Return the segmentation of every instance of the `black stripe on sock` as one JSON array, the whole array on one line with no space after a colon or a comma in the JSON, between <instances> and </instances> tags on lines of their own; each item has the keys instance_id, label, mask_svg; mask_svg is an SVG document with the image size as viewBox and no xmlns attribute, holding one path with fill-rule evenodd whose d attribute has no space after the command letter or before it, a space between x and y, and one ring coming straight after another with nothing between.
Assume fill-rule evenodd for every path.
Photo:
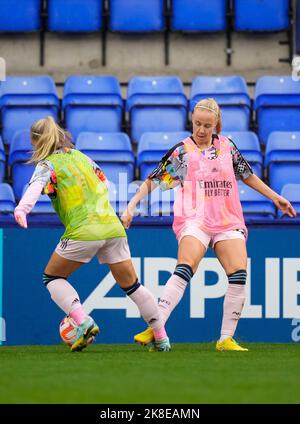
<instances>
[{"instance_id":1,"label":"black stripe on sock","mask_svg":"<svg viewBox=\"0 0 300 424\"><path fill-rule=\"evenodd\" d=\"M175 269L174 274L185 280L187 282L189 282L193 276L193 271L190 265L186 264L178 264Z\"/></svg>"},{"instance_id":2,"label":"black stripe on sock","mask_svg":"<svg viewBox=\"0 0 300 424\"><path fill-rule=\"evenodd\" d=\"M126 294L127 295L129 296L133 294L140 286L141 285L137 279L134 284L131 286L126 288L122 288L122 289Z\"/></svg>"},{"instance_id":3,"label":"black stripe on sock","mask_svg":"<svg viewBox=\"0 0 300 424\"><path fill-rule=\"evenodd\" d=\"M228 276L228 280L229 284L236 284L245 285L246 283L247 275L247 271L242 269L243 270L239 270L229 275Z\"/></svg>"},{"instance_id":4,"label":"black stripe on sock","mask_svg":"<svg viewBox=\"0 0 300 424\"><path fill-rule=\"evenodd\" d=\"M43 281L44 286L47 287L48 284L52 281L58 279L62 279L66 280L66 278L61 276L54 276L43 273L42 279Z\"/></svg>"}]
</instances>

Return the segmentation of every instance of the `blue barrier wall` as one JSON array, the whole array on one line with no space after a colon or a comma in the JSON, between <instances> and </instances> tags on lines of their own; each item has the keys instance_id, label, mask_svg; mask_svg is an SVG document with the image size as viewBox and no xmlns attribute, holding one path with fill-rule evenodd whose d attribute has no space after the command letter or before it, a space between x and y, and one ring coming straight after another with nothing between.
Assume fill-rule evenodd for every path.
<instances>
[{"instance_id":1,"label":"blue barrier wall","mask_svg":"<svg viewBox=\"0 0 300 424\"><path fill-rule=\"evenodd\" d=\"M248 295L243 315L238 327L237 339L243 341L256 342L296 342L300 340L300 229L295 227L272 228L250 228L248 244L248 270L249 276L247 284ZM57 228L51 229L35 228L24 230L6 227L3 231L3 286L2 313L6 326L6 340L3 344L51 344L59 342L58 326L63 314L51 300L48 292L42 285L42 272L63 231ZM201 342L212 341L218 338L221 323L223 298L226 288L227 278L211 250L203 260L188 289L181 303L174 312L168 323L168 331L173 342ZM115 284L105 265L101 265L94 259L91 263L84 266L69 279L78 291L87 310L99 324L102 330L97 342L108 343L130 343L135 332L142 330L145 326L133 302L124 297L122 290ZM128 235L135 266L141 282L147 286L158 298L163 286L174 269L176 263L177 243L171 229L163 227L134 228L128 231Z\"/></svg>"}]
</instances>

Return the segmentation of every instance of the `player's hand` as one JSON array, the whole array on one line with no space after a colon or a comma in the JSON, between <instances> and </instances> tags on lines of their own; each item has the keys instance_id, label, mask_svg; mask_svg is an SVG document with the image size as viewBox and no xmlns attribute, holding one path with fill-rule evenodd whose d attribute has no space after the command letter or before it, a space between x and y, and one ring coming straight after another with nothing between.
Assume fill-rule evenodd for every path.
<instances>
[{"instance_id":1,"label":"player's hand","mask_svg":"<svg viewBox=\"0 0 300 424\"><path fill-rule=\"evenodd\" d=\"M133 213L129 210L128 206L124 212L121 217L121 221L125 229L128 229L130 227L133 217Z\"/></svg>"},{"instance_id":2,"label":"player's hand","mask_svg":"<svg viewBox=\"0 0 300 424\"><path fill-rule=\"evenodd\" d=\"M282 212L290 217L296 217L297 214L295 210L291 204L288 200L281 196L277 196L273 201L276 207L282 211Z\"/></svg>"},{"instance_id":3,"label":"player's hand","mask_svg":"<svg viewBox=\"0 0 300 424\"><path fill-rule=\"evenodd\" d=\"M15 219L18 224L23 228L27 228L27 223L26 214L24 212L20 211L15 211L14 214Z\"/></svg>"}]
</instances>

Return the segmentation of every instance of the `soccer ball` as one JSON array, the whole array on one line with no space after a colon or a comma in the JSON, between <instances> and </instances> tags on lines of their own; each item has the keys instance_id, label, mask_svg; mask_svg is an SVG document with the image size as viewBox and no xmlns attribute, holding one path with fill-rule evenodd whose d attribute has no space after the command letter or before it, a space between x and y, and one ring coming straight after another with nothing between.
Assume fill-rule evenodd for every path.
<instances>
[{"instance_id":1,"label":"soccer ball","mask_svg":"<svg viewBox=\"0 0 300 424\"><path fill-rule=\"evenodd\" d=\"M71 347L76 340L77 336L77 329L76 331L77 326L74 320L67 316L65 317L64 317L60 324L59 329L60 336L62 340L66 345Z\"/></svg>"}]
</instances>

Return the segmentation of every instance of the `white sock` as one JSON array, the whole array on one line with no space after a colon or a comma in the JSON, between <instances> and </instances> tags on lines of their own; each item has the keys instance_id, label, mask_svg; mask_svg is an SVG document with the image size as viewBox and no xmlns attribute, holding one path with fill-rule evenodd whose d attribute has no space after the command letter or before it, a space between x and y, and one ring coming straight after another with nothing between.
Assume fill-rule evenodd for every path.
<instances>
[{"instance_id":1,"label":"white sock","mask_svg":"<svg viewBox=\"0 0 300 424\"><path fill-rule=\"evenodd\" d=\"M78 293L76 291L68 281L62 278L58 278L49 282L47 285L47 289L49 290L52 300L68 315L74 310L82 306L81 305Z\"/></svg>"},{"instance_id":2,"label":"white sock","mask_svg":"<svg viewBox=\"0 0 300 424\"><path fill-rule=\"evenodd\" d=\"M149 326L155 330L161 330L164 326L157 303L157 302L151 292L142 285L138 285L138 288L131 294L130 292L126 294L130 297L130 298L137 306L142 316Z\"/></svg>"},{"instance_id":3,"label":"white sock","mask_svg":"<svg viewBox=\"0 0 300 424\"><path fill-rule=\"evenodd\" d=\"M171 313L180 301L184 293L188 283L182 278L178 276L173 274L169 279L164 287L162 295L159 302L159 307L163 322L165 324L169 317Z\"/></svg>"}]
</instances>

